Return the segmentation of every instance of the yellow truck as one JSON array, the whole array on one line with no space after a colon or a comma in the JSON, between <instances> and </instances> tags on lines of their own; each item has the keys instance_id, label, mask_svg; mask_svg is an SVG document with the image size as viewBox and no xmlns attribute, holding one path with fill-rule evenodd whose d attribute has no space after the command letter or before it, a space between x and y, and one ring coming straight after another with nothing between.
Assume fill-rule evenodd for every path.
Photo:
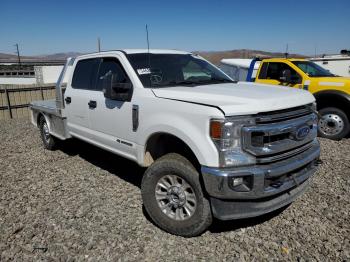
<instances>
[{"instance_id":1,"label":"yellow truck","mask_svg":"<svg viewBox=\"0 0 350 262\"><path fill-rule=\"evenodd\" d=\"M350 117L350 78L340 77L329 72L329 71L314 63L305 59L273 58L261 60L255 59L251 61L246 80L252 82L292 87L307 90L315 96L320 117L318 130L319 136L335 140L339 140L348 135L349 135L350 127L349 121ZM256 73L257 64L258 60L260 63Z\"/></svg>"}]
</instances>

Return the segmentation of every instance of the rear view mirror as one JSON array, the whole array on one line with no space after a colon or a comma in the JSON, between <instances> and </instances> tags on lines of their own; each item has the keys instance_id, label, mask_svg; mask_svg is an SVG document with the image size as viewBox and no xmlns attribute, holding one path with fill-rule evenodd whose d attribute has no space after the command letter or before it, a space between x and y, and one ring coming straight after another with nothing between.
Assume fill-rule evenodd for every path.
<instances>
[{"instance_id":1,"label":"rear view mirror","mask_svg":"<svg viewBox=\"0 0 350 262\"><path fill-rule=\"evenodd\" d=\"M133 87L131 83L121 83L116 81L117 77L115 74L111 74L111 75L104 78L103 81L103 92L105 97L109 99L121 101L130 101L132 95Z\"/></svg>"},{"instance_id":2,"label":"rear view mirror","mask_svg":"<svg viewBox=\"0 0 350 262\"><path fill-rule=\"evenodd\" d=\"M130 83L112 83L112 88L115 92L120 93L128 93L132 88L132 84Z\"/></svg>"}]
</instances>

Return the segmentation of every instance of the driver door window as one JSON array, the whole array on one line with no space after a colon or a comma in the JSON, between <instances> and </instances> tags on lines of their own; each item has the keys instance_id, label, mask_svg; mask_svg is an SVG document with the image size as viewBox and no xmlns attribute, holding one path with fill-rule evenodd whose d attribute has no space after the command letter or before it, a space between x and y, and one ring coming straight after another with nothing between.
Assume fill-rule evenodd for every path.
<instances>
[{"instance_id":1,"label":"driver door window","mask_svg":"<svg viewBox=\"0 0 350 262\"><path fill-rule=\"evenodd\" d=\"M281 85L295 86L296 85L301 84L302 80L301 76L292 68L287 64L286 63L276 62L269 62L267 63L265 62L260 71L259 76L259 82L270 84ZM280 80L283 76L283 71L288 69L291 73L291 78L292 82L290 83L285 83Z\"/></svg>"},{"instance_id":2,"label":"driver door window","mask_svg":"<svg viewBox=\"0 0 350 262\"><path fill-rule=\"evenodd\" d=\"M114 58L103 58L103 60L100 66L97 79L97 84L96 89L100 91L102 91L104 82L105 79L114 76L117 82L120 83L129 83L130 81L119 61L118 61Z\"/></svg>"}]
</instances>

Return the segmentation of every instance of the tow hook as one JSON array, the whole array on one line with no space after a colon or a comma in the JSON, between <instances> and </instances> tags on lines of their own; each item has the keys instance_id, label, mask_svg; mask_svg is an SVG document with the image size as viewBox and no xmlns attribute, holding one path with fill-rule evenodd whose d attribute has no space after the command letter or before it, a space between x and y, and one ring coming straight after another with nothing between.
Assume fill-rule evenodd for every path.
<instances>
[{"instance_id":1,"label":"tow hook","mask_svg":"<svg viewBox=\"0 0 350 262\"><path fill-rule=\"evenodd\" d=\"M316 161L315 159L315 166L319 166L324 163L323 162L321 159L317 159Z\"/></svg>"}]
</instances>

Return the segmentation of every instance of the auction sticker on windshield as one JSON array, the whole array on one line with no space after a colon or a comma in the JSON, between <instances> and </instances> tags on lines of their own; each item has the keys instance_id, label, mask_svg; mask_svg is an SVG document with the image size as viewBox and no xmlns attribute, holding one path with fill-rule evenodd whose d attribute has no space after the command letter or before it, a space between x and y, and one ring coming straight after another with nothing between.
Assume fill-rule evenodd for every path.
<instances>
[{"instance_id":1,"label":"auction sticker on windshield","mask_svg":"<svg viewBox=\"0 0 350 262\"><path fill-rule=\"evenodd\" d=\"M139 75L150 74L151 72L150 68L143 68L141 69L137 69L137 71Z\"/></svg>"}]
</instances>

